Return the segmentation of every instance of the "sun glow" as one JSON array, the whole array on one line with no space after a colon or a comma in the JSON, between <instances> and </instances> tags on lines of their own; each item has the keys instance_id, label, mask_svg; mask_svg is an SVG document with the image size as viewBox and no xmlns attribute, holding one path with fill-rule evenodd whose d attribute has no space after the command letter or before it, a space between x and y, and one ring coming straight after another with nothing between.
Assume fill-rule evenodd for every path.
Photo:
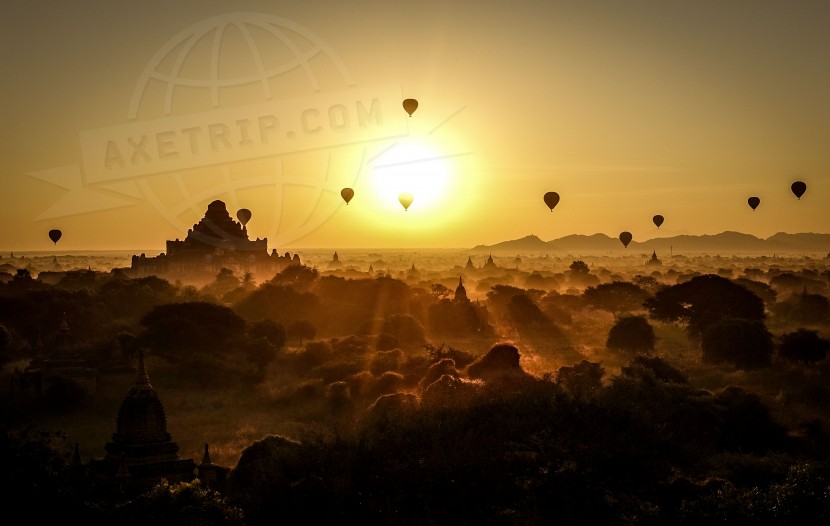
<instances>
[{"instance_id":1,"label":"sun glow","mask_svg":"<svg viewBox=\"0 0 830 526\"><path fill-rule=\"evenodd\" d=\"M385 206L403 211L404 207L399 200L400 194L410 194L413 198L408 210L434 208L444 201L452 185L452 172L447 156L434 146L419 142L407 141L395 144L379 156L372 164L372 187Z\"/></svg>"}]
</instances>

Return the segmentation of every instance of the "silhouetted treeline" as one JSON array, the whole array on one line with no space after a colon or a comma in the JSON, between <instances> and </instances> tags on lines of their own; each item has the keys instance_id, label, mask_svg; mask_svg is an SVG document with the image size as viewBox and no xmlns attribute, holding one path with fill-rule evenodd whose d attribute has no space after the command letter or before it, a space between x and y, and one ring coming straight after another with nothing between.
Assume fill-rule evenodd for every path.
<instances>
[{"instance_id":1,"label":"silhouetted treeline","mask_svg":"<svg viewBox=\"0 0 830 526\"><path fill-rule=\"evenodd\" d=\"M194 483L177 486L162 485L144 496L117 496L79 482L63 485L78 475L68 458L58 458L39 438L5 434L5 458L15 457L14 469L3 474L5 487L23 503L41 499L64 502L73 515L95 523L110 520L131 523L152 518L166 524L198 519L207 524L327 523L345 517L363 524L705 524L716 522L802 525L823 524L830 515L830 443L824 434L809 441L789 435L755 394L731 386L714 393L692 387L683 373L660 359L640 357L629 362L618 376L608 379L598 364L585 362L539 379L521 371L517 348L502 344L461 370L461 375L441 374L412 402L404 394L388 395L388 402L374 404L348 427L294 438L265 436L244 450L222 493L211 492ZM34 496L13 487L13 476L24 477L40 490ZM49 511L35 508L33 518Z\"/></svg>"},{"instance_id":2,"label":"silhouetted treeline","mask_svg":"<svg viewBox=\"0 0 830 526\"><path fill-rule=\"evenodd\" d=\"M665 270L643 273L593 267L576 260L565 271L521 273L517 270L473 278L375 275L352 279L296 264L261 284L223 268L212 282L200 288L150 277L130 280L117 272L70 271L49 282L32 278L25 269L0 284L0 363L4 364L2 456L12 468L2 475L6 494L22 507L50 498L87 522L245 524L316 523L344 518L369 524L689 524L732 523L824 524L830 512L830 415L825 404L830 394L830 308L827 272L718 268L711 272ZM39 417L76 412L92 394L69 378L54 381L52 394L34 403L19 393L20 371L31 360L59 349L101 367L120 355L129 360L142 348L153 365L153 382L195 397L210 391L243 398L244 403L308 425L295 436L262 436L241 448L226 488L162 484L146 495L128 495L87 483L58 430L38 430ZM36 508L30 516L46 518L53 509Z\"/></svg>"}]
</instances>

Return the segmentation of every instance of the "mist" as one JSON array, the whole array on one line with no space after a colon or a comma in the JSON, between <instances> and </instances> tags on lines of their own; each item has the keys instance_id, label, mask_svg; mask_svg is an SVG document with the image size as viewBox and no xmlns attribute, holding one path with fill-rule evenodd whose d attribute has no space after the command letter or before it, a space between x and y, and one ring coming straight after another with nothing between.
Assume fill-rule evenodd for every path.
<instances>
[{"instance_id":1,"label":"mist","mask_svg":"<svg viewBox=\"0 0 830 526\"><path fill-rule=\"evenodd\" d=\"M61 494L80 516L100 519L102 512L138 518L160 506L159 495L197 494L202 514L221 509L221 523L265 524L274 520L330 520L343 515L375 523L524 522L693 524L705 518L780 517L773 500L783 498L788 520L805 524L827 509L827 500L807 488L827 487L828 413L826 408L830 323L828 260L799 256L778 257L554 255L535 253L484 255L463 250L383 251L341 250L305 254L270 276L221 268L210 278L136 276L112 256L6 258L0 292L5 450L12 454L28 451L4 478L6 485L23 478L55 477L82 481ZM123 425L121 411L139 385L142 370L162 406L177 464L193 463L180 480L163 475L144 485L89 475L94 466L104 465ZM23 503L51 494L48 484L39 494L19 484L13 494Z\"/></svg>"}]
</instances>

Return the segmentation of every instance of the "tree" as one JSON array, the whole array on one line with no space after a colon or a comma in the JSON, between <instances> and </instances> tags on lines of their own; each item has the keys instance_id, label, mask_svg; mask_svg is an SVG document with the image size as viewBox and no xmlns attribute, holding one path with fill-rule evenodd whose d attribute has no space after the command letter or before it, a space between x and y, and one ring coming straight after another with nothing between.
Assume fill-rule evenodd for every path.
<instances>
[{"instance_id":1,"label":"tree","mask_svg":"<svg viewBox=\"0 0 830 526\"><path fill-rule=\"evenodd\" d=\"M365 334L376 334L379 328L374 318L384 318L396 314L405 314L411 312L413 295L408 285L403 281L383 276L369 279L346 279L340 276L328 275L320 277L313 288L314 292L320 299L320 306L307 314L324 332L338 334L354 333L359 330L366 330Z\"/></svg>"},{"instance_id":2,"label":"tree","mask_svg":"<svg viewBox=\"0 0 830 526\"><path fill-rule=\"evenodd\" d=\"M252 336L256 338L264 338L276 348L279 349L285 345L286 336L287 336L285 327L269 319L265 319L252 324L248 332Z\"/></svg>"},{"instance_id":3,"label":"tree","mask_svg":"<svg viewBox=\"0 0 830 526\"><path fill-rule=\"evenodd\" d=\"M287 334L289 338L298 339L301 346L304 339L313 339L316 335L316 328L309 320L297 320L290 324L287 329Z\"/></svg>"},{"instance_id":4,"label":"tree","mask_svg":"<svg viewBox=\"0 0 830 526\"><path fill-rule=\"evenodd\" d=\"M826 358L830 349L830 341L820 337L816 331L802 328L794 332L785 334L781 337L778 352L779 356L784 359L795 362L801 362L807 364L813 363Z\"/></svg>"},{"instance_id":5,"label":"tree","mask_svg":"<svg viewBox=\"0 0 830 526\"><path fill-rule=\"evenodd\" d=\"M560 325L571 325L573 322L573 314L582 308L583 304L581 295L571 294L561 294L556 291L549 291L539 302L540 307L551 320Z\"/></svg>"},{"instance_id":6,"label":"tree","mask_svg":"<svg viewBox=\"0 0 830 526\"><path fill-rule=\"evenodd\" d=\"M457 337L491 335L493 330L486 318L486 310L471 302L454 302L446 298L430 305L427 310L427 320L430 333L435 336Z\"/></svg>"},{"instance_id":7,"label":"tree","mask_svg":"<svg viewBox=\"0 0 830 526\"><path fill-rule=\"evenodd\" d=\"M519 332L522 336L535 337L563 337L563 332L551 320L536 304L531 298L524 294L518 294L513 296L507 306L508 315L513 325Z\"/></svg>"},{"instance_id":8,"label":"tree","mask_svg":"<svg viewBox=\"0 0 830 526\"><path fill-rule=\"evenodd\" d=\"M318 278L318 269L302 265L290 265L284 269L273 277L269 282L274 285L290 287L299 292L307 290Z\"/></svg>"},{"instance_id":9,"label":"tree","mask_svg":"<svg viewBox=\"0 0 830 526\"><path fill-rule=\"evenodd\" d=\"M657 291L663 286L655 277L651 276L637 275L633 277L631 282L647 292L651 294Z\"/></svg>"},{"instance_id":10,"label":"tree","mask_svg":"<svg viewBox=\"0 0 830 526\"><path fill-rule=\"evenodd\" d=\"M245 523L243 510L230 504L227 499L218 492L203 485L198 479L194 481L170 484L166 481L162 481L147 492L132 500L127 501L119 507L114 522L125 524L155 524L159 525L172 524L199 524L221 526L243 526Z\"/></svg>"},{"instance_id":11,"label":"tree","mask_svg":"<svg viewBox=\"0 0 830 526\"><path fill-rule=\"evenodd\" d=\"M494 345L488 352L471 363L466 368L467 373L470 378L477 379L482 379L486 381L513 380L523 380L531 377L522 369L520 362L520 353L518 349L510 344L503 343Z\"/></svg>"},{"instance_id":12,"label":"tree","mask_svg":"<svg viewBox=\"0 0 830 526\"><path fill-rule=\"evenodd\" d=\"M241 279L240 284L245 290L250 290L256 287L256 283L254 274L249 271L245 271Z\"/></svg>"},{"instance_id":13,"label":"tree","mask_svg":"<svg viewBox=\"0 0 830 526\"><path fill-rule=\"evenodd\" d=\"M610 349L621 350L631 352L650 352L654 350L655 344L655 335L652 327L644 316L626 316L619 319L609 332L606 345Z\"/></svg>"},{"instance_id":14,"label":"tree","mask_svg":"<svg viewBox=\"0 0 830 526\"><path fill-rule=\"evenodd\" d=\"M764 303L761 298L746 288L726 278L711 274L694 277L684 282L661 289L643 303L653 319L666 322L679 322L686 323L690 334L698 338L707 329L727 317L736 318L759 322L765 319Z\"/></svg>"},{"instance_id":15,"label":"tree","mask_svg":"<svg viewBox=\"0 0 830 526\"><path fill-rule=\"evenodd\" d=\"M742 277L733 279L733 282L746 288L753 292L764 300L765 304L774 304L777 298L777 291L764 282Z\"/></svg>"},{"instance_id":16,"label":"tree","mask_svg":"<svg viewBox=\"0 0 830 526\"><path fill-rule=\"evenodd\" d=\"M572 285L581 287L586 286L592 286L598 284L600 280L598 277L590 273L590 270L587 264L580 260L573 261L569 267L570 271L566 273L568 276L568 280Z\"/></svg>"},{"instance_id":17,"label":"tree","mask_svg":"<svg viewBox=\"0 0 830 526\"><path fill-rule=\"evenodd\" d=\"M798 291L805 290L808 280L802 277L798 276L791 272L782 272L772 276L769 280L769 285L782 295L797 293Z\"/></svg>"},{"instance_id":18,"label":"tree","mask_svg":"<svg viewBox=\"0 0 830 526\"><path fill-rule=\"evenodd\" d=\"M494 284L486 294L488 303L492 306L492 311L501 315L506 313L507 306L513 297L520 294L528 296L534 299L541 299L544 295L546 291L532 289L528 290L509 285L499 284Z\"/></svg>"},{"instance_id":19,"label":"tree","mask_svg":"<svg viewBox=\"0 0 830 526\"><path fill-rule=\"evenodd\" d=\"M704 329L701 344L703 360L710 363L728 363L739 369L747 370L765 367L769 365L774 349L773 338L763 323L759 321L736 318L725 318Z\"/></svg>"},{"instance_id":20,"label":"tree","mask_svg":"<svg viewBox=\"0 0 830 526\"><path fill-rule=\"evenodd\" d=\"M687 384L688 382L686 375L660 357L644 356L636 356L628 365L621 367L621 373L632 377L636 376L642 371L646 371L655 378L664 382L671 382L679 384Z\"/></svg>"},{"instance_id":21,"label":"tree","mask_svg":"<svg viewBox=\"0 0 830 526\"><path fill-rule=\"evenodd\" d=\"M412 316L407 314L393 314L385 319L382 327L381 332L395 336L398 340L406 345L422 345L425 341L424 328L418 320Z\"/></svg>"},{"instance_id":22,"label":"tree","mask_svg":"<svg viewBox=\"0 0 830 526\"><path fill-rule=\"evenodd\" d=\"M0 472L0 487L3 491L4 512L10 516L26 517L26 522L33 524L44 524L57 523L69 517L83 517L85 513L84 492L82 486L67 476L71 460L71 450L65 433L40 431L32 427L19 428L5 419L0 429L0 456L3 462L3 468Z\"/></svg>"},{"instance_id":23,"label":"tree","mask_svg":"<svg viewBox=\"0 0 830 526\"><path fill-rule=\"evenodd\" d=\"M647 292L637 285L623 281L614 281L586 288L583 294L583 299L586 305L610 312L616 317L621 313L643 309L643 302L650 296Z\"/></svg>"},{"instance_id":24,"label":"tree","mask_svg":"<svg viewBox=\"0 0 830 526\"><path fill-rule=\"evenodd\" d=\"M187 302L156 306L141 319L141 324L146 328L141 338L146 346L159 350L165 358L185 358L202 354L210 354L219 355L224 353L230 341L245 334L246 322L229 308L208 302Z\"/></svg>"},{"instance_id":25,"label":"tree","mask_svg":"<svg viewBox=\"0 0 830 526\"><path fill-rule=\"evenodd\" d=\"M726 386L715 396L715 400L723 409L723 419L720 429L720 435L719 440L722 447L727 450L759 453L782 447L786 439L786 430L773 417L769 407L764 404L759 395L734 386Z\"/></svg>"},{"instance_id":26,"label":"tree","mask_svg":"<svg viewBox=\"0 0 830 526\"><path fill-rule=\"evenodd\" d=\"M589 274L590 270L587 264L580 260L575 260L570 264L569 269L572 273L577 274Z\"/></svg>"},{"instance_id":27,"label":"tree","mask_svg":"<svg viewBox=\"0 0 830 526\"><path fill-rule=\"evenodd\" d=\"M599 390L602 386L602 378L605 372L600 363L592 362L583 360L572 366L564 366L559 369L557 373L556 382L573 395L584 397Z\"/></svg>"},{"instance_id":28,"label":"tree","mask_svg":"<svg viewBox=\"0 0 830 526\"><path fill-rule=\"evenodd\" d=\"M776 304L774 308L775 313L795 323L806 324L822 323L830 318L830 300L822 294L812 294L805 292L791 295L783 301Z\"/></svg>"},{"instance_id":29,"label":"tree","mask_svg":"<svg viewBox=\"0 0 830 526\"><path fill-rule=\"evenodd\" d=\"M249 320L271 319L286 326L295 321L302 319L310 319L320 308L319 298L310 292L297 292L294 288L284 285L278 285L268 282L259 287L235 304L235 310L242 316Z\"/></svg>"},{"instance_id":30,"label":"tree","mask_svg":"<svg viewBox=\"0 0 830 526\"><path fill-rule=\"evenodd\" d=\"M129 279L112 279L101 285L98 295L105 304L112 316L116 317L139 318L157 305L171 302L177 299L177 289L169 282L156 276L148 276L143 278Z\"/></svg>"},{"instance_id":31,"label":"tree","mask_svg":"<svg viewBox=\"0 0 830 526\"><path fill-rule=\"evenodd\" d=\"M434 298L439 301L446 298L451 294L451 290L443 284L439 283L433 283L431 286L431 293Z\"/></svg>"},{"instance_id":32,"label":"tree","mask_svg":"<svg viewBox=\"0 0 830 526\"><path fill-rule=\"evenodd\" d=\"M220 298L240 286L241 280L234 274L233 270L226 268L221 268L213 281L205 286L201 291L205 294L211 295L217 298Z\"/></svg>"}]
</instances>

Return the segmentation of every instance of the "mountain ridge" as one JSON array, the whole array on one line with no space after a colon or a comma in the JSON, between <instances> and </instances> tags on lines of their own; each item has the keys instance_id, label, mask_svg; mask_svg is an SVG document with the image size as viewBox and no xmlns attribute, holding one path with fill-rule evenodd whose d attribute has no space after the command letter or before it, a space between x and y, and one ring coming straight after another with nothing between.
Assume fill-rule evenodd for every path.
<instances>
[{"instance_id":1,"label":"mountain ridge","mask_svg":"<svg viewBox=\"0 0 830 526\"><path fill-rule=\"evenodd\" d=\"M654 251L677 253L755 253L759 254L792 253L813 253L830 254L830 234L808 232L796 233L779 232L766 238L760 238L753 235L734 231L725 231L717 234L688 235L654 238L642 241L632 240L626 249L618 239L599 233L589 235L573 234L546 241L533 234L517 239L504 241L490 245L480 244L470 249L474 252L612 252L621 254L645 250L649 252Z\"/></svg>"}]
</instances>

